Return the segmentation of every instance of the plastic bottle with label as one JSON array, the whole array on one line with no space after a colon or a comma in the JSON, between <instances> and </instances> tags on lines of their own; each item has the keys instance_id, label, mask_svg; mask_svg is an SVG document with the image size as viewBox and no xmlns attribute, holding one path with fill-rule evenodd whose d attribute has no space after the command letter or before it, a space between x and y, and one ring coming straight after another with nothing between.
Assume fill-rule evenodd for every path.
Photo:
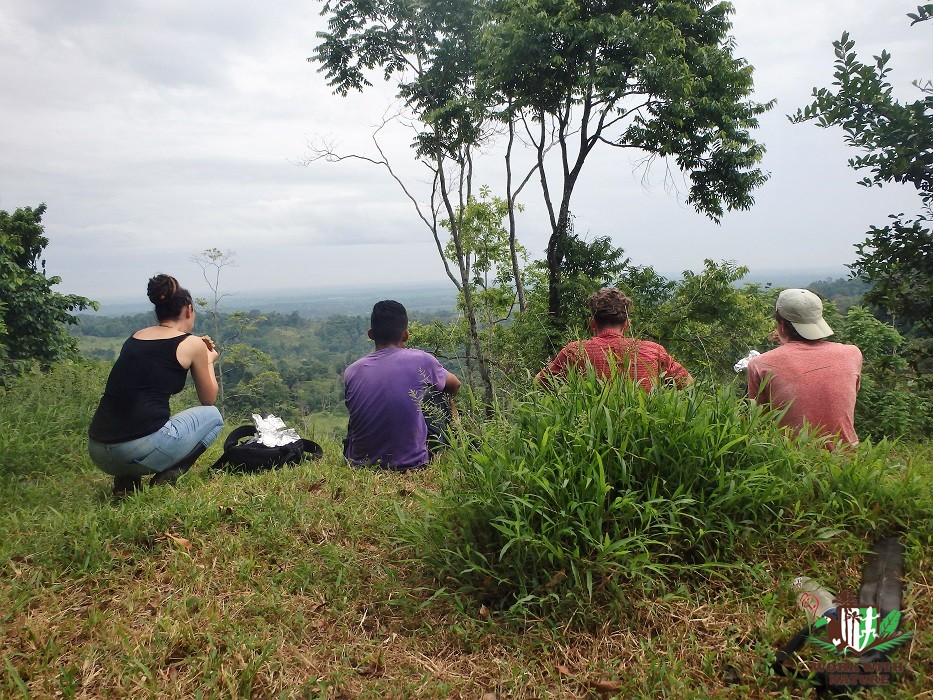
<instances>
[{"instance_id":1,"label":"plastic bottle with label","mask_svg":"<svg viewBox=\"0 0 933 700\"><path fill-rule=\"evenodd\" d=\"M836 606L834 594L814 579L804 576L800 576L794 579L793 586L794 590L798 591L797 600L797 605L805 611L811 624L820 618L835 611Z\"/></svg>"}]
</instances>

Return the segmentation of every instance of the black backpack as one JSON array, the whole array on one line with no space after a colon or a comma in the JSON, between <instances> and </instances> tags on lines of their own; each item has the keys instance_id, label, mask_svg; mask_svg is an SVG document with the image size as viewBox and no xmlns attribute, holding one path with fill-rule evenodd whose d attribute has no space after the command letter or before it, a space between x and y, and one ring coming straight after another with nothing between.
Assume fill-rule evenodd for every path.
<instances>
[{"instance_id":1,"label":"black backpack","mask_svg":"<svg viewBox=\"0 0 933 700\"><path fill-rule=\"evenodd\" d=\"M252 473L279 468L288 464L297 464L306 456L315 459L323 458L323 450L317 443L303 438L282 446L270 447L257 442L249 442L256 434L255 425L244 425L233 430L225 439L223 454L210 468L242 473Z\"/></svg>"}]
</instances>

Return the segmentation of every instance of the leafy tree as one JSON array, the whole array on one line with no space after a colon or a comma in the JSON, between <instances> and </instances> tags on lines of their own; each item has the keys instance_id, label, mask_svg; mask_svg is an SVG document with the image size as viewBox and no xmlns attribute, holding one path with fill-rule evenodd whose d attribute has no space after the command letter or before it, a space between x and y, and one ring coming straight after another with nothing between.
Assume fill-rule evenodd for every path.
<instances>
[{"instance_id":1,"label":"leafy tree","mask_svg":"<svg viewBox=\"0 0 933 700\"><path fill-rule=\"evenodd\" d=\"M884 227L871 226L868 238L855 246L858 254L858 260L850 266L856 274L875 285L864 294L866 300L883 308L895 319L919 336L927 338L933 337L933 231L928 224L933 220L928 210L909 221L903 214L891 215L892 223Z\"/></svg>"},{"instance_id":2,"label":"leafy tree","mask_svg":"<svg viewBox=\"0 0 933 700\"><path fill-rule=\"evenodd\" d=\"M319 62L335 92L342 94L368 86L371 71L380 69L386 81L398 75L399 95L420 126L413 143L433 182L431 205L418 211L444 254L436 225L445 213L460 275L454 275L446 259L444 268L463 294L471 338L486 386L490 386L483 362L462 235L462 218L471 197L475 149L492 141L496 120L509 127L505 166L510 248L519 309L525 309L515 238L516 197L535 172L540 178L551 230L547 251L548 311L561 324L561 276L572 252L571 198L588 155L599 145L643 149L648 159L672 159L677 168L691 175L689 203L718 221L725 209L748 208L753 202L750 192L767 178L757 167L764 150L749 134L768 105L745 100L752 91L751 67L731 54L729 3L700 0L633 2L629 0L471 0L329 0L322 11L330 20L312 59ZM517 139L530 143L535 160L523 179L513 182L512 153ZM554 153L559 182L556 187L545 165ZM380 159L365 159L384 166L398 180L378 145ZM316 157L343 159L331 149L321 148Z\"/></svg>"},{"instance_id":3,"label":"leafy tree","mask_svg":"<svg viewBox=\"0 0 933 700\"><path fill-rule=\"evenodd\" d=\"M398 95L411 113L410 121L415 130L413 144L418 160L430 173L429 202L421 202L393 169L377 138L381 126L373 137L380 158L337 154L331 146L316 147L311 161L321 159L337 162L351 157L385 167L417 210L418 216L431 232L447 274L462 295L470 339L487 398L491 402L492 385L475 314L467 253L464 249L461 231L465 209L473 194L474 151L490 135L486 126L488 111L475 81L477 14L479 3L437 0L327 0L321 13L329 16L327 31L317 34L322 40L309 60L319 62L335 92L342 95L371 85L366 74L378 66L386 80L398 76ZM456 268L452 269L441 239L441 229L449 231Z\"/></svg>"},{"instance_id":4,"label":"leafy tree","mask_svg":"<svg viewBox=\"0 0 933 700\"><path fill-rule=\"evenodd\" d=\"M813 88L813 102L788 117L795 123L813 120L821 127L841 126L845 133L845 142L861 153L848 161L852 169L869 171L859 184L869 187L894 182L914 185L920 198L921 212L911 217L902 213L890 216L891 223L883 227L871 226L867 239L855 247L859 257L851 267L855 273L874 285L864 299L884 308L919 335L929 338L933 335L933 234L930 229L933 213L933 84L913 81L923 96L912 102L902 103L894 99L889 79L891 54L884 50L869 63L862 62L854 51L855 43L845 31L840 40L833 43L836 57L834 77L836 89ZM913 25L933 18L933 3L919 6L916 14L909 14Z\"/></svg>"},{"instance_id":5,"label":"leafy tree","mask_svg":"<svg viewBox=\"0 0 933 700\"><path fill-rule=\"evenodd\" d=\"M69 312L91 308L98 309L98 303L82 296L60 294L51 288L62 281L58 276L47 277L43 255L48 242L41 219L46 210L45 203L34 208L22 207L11 213L0 210L0 377L22 373L31 363L36 362L45 370L63 359L75 359L79 357L75 338L68 333L65 324L77 324L77 318Z\"/></svg>"},{"instance_id":6,"label":"leafy tree","mask_svg":"<svg viewBox=\"0 0 933 700\"><path fill-rule=\"evenodd\" d=\"M587 159L597 146L643 150L646 164L657 158L669 160L691 178L687 203L718 222L726 209L748 209L753 203L751 192L767 178L757 166L765 150L749 136L760 115L772 106L746 100L752 91L752 68L732 54L730 3L706 0L634 1L628 0L490 0L483 22L480 78L485 90L507 106L507 118L520 120L535 152L551 233L547 248L549 314L561 313L561 275L571 244L571 199ZM544 167L552 155L558 162L552 167Z\"/></svg>"}]
</instances>

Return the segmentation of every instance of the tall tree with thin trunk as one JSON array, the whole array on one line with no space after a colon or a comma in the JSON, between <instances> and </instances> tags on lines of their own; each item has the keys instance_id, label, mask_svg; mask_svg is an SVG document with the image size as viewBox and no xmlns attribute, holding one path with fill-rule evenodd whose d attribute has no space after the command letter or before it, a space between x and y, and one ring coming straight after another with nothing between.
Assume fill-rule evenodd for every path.
<instances>
[{"instance_id":1,"label":"tall tree with thin trunk","mask_svg":"<svg viewBox=\"0 0 933 700\"><path fill-rule=\"evenodd\" d=\"M330 20L314 56L337 94L365 89L373 72L380 71L386 80L398 76L399 95L421 126L414 143L420 158L431 163L436 221L447 217L457 252L458 280L447 270L465 296L466 313L473 315L466 264L458 244L458 215L472 196L473 159L478 149L507 124L506 185L513 264L520 308L525 307L516 254L514 212L518 194L531 176L538 174L551 232L546 250L550 315L560 325L562 268L571 238L571 201L589 155L598 147L638 150L646 169L654 159L663 160L667 175L677 169L690 179L686 201L717 222L727 209L745 209L753 204L752 191L767 179L757 166L765 149L750 136L758 117L771 106L751 101L752 67L732 54L730 3L704 0L329 0L322 11ZM515 144L530 146L534 162L522 179L513 174ZM471 337L479 349L479 339L471 321Z\"/></svg>"},{"instance_id":2,"label":"tall tree with thin trunk","mask_svg":"<svg viewBox=\"0 0 933 700\"><path fill-rule=\"evenodd\" d=\"M230 294L220 291L220 281L221 273L225 267L236 267L236 253L230 250L222 251L217 248L211 248L191 257L191 261L198 265L202 272L202 275L212 294L211 299L199 298L195 302L210 313L213 338L219 349L222 342L220 324L220 307L222 300ZM224 414L225 404L223 357L222 351L216 359L218 379L220 411Z\"/></svg>"},{"instance_id":3,"label":"tall tree with thin trunk","mask_svg":"<svg viewBox=\"0 0 933 700\"><path fill-rule=\"evenodd\" d=\"M430 183L428 201L423 203L395 172L375 136L379 158L340 155L328 147L315 147L309 160L359 158L385 167L415 206L419 216L431 232L448 276L463 296L470 341L488 403L492 401L492 382L477 325L470 281L468 252L464 249L461 236L463 213L474 192L474 150L489 137L490 127L486 105L476 90L474 76L477 3L440 0L332 0L325 3L322 13L328 17L328 30L317 35L322 40L309 60L318 62L335 92L342 95L370 86L370 71L379 68L386 80L397 77L398 93L417 126L412 145L419 161L428 169ZM449 232L457 268L453 271L444 258L443 227Z\"/></svg>"},{"instance_id":4,"label":"tall tree with thin trunk","mask_svg":"<svg viewBox=\"0 0 933 700\"><path fill-rule=\"evenodd\" d=\"M485 92L510 105L534 151L551 234L547 246L549 313L556 318L561 313L560 276L569 238L572 198L587 159L596 148L639 149L645 156L644 164L660 158L689 177L688 203L718 222L725 209L746 209L753 204L752 191L767 179L757 166L765 150L750 136L759 116L771 106L747 100L753 89L751 66L732 55L730 3L703 0L491 0L484 5L477 81Z\"/></svg>"}]
</instances>

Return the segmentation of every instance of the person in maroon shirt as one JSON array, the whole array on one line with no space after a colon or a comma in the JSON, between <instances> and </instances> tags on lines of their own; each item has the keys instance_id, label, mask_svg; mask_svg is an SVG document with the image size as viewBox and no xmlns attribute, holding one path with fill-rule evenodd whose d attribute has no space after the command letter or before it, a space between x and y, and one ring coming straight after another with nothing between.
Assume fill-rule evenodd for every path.
<instances>
[{"instance_id":1,"label":"person in maroon shirt","mask_svg":"<svg viewBox=\"0 0 933 700\"><path fill-rule=\"evenodd\" d=\"M624 372L643 389L648 390L662 382L683 388L693 383L694 379L687 370L670 356L663 346L654 342L626 337L624 333L629 326L632 299L616 288L603 288L589 297L591 316L589 325L594 337L584 341L577 341L567 344L550 364L535 376L535 380L543 384L552 376L564 377L571 368L582 372L588 364L592 365L600 378L609 377L614 365L619 372Z\"/></svg>"}]
</instances>

